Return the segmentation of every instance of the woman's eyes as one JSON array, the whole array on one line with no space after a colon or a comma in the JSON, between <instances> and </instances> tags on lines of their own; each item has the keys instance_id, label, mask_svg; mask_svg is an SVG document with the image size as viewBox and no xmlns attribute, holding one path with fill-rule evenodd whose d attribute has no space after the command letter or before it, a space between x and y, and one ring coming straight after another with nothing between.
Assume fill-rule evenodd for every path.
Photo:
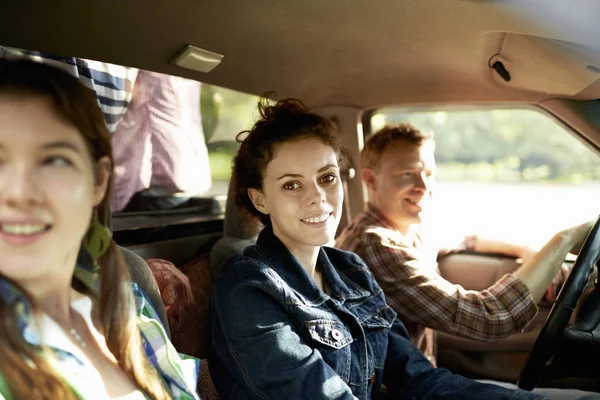
<instances>
[{"instance_id":1,"label":"woman's eyes","mask_svg":"<svg viewBox=\"0 0 600 400\"><path fill-rule=\"evenodd\" d=\"M319 182L322 184L326 184L333 183L337 179L337 175L332 173L331 174L327 174L319 178ZM299 182L295 181L291 181L286 183L282 186L284 190L287 190L292 191L301 188L301 184Z\"/></svg>"},{"instance_id":2,"label":"woman's eyes","mask_svg":"<svg viewBox=\"0 0 600 400\"><path fill-rule=\"evenodd\" d=\"M295 190L299 188L300 186L298 182L288 182L284 184L283 187L286 190Z\"/></svg>"},{"instance_id":3,"label":"woman's eyes","mask_svg":"<svg viewBox=\"0 0 600 400\"><path fill-rule=\"evenodd\" d=\"M337 175L332 173L333 174L328 174L324 176L321 178L321 182L326 183L331 183L335 181L337 177Z\"/></svg>"},{"instance_id":4,"label":"woman's eyes","mask_svg":"<svg viewBox=\"0 0 600 400\"><path fill-rule=\"evenodd\" d=\"M42 159L40 163L41 166L64 167L65 166L72 166L75 164L68 157L57 155L54 156L48 156ZM0 156L0 166L3 166L5 164L5 160Z\"/></svg>"},{"instance_id":5,"label":"woman's eyes","mask_svg":"<svg viewBox=\"0 0 600 400\"><path fill-rule=\"evenodd\" d=\"M43 160L42 164L45 165L60 167L65 166L70 166L74 164L66 157L62 156L48 156Z\"/></svg>"}]
</instances>

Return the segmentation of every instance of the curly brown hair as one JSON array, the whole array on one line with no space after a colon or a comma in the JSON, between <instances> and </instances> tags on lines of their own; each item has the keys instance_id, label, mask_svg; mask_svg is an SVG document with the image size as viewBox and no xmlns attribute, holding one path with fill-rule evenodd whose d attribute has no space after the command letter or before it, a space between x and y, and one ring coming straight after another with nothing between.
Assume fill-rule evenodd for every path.
<instances>
[{"instance_id":1,"label":"curly brown hair","mask_svg":"<svg viewBox=\"0 0 600 400\"><path fill-rule=\"evenodd\" d=\"M428 140L433 140L434 136L433 132L429 131L421 131L413 125L409 123L397 123L387 125L378 131L368 136L360 155L360 160L362 168L377 168L381 156L387 147L401 141L419 145Z\"/></svg>"},{"instance_id":2,"label":"curly brown hair","mask_svg":"<svg viewBox=\"0 0 600 400\"><path fill-rule=\"evenodd\" d=\"M269 99L264 96L258 101L258 109L260 117L251 130L240 132L235 139L241 143L239 150L233 161L232 183L235 187L235 198L236 204L244 208L251 214L259 218L263 224L270 224L270 217L257 210L248 196L248 189L252 188L261 190L265 171L269 162L274 159L277 150L282 144L290 141L308 138L316 138L333 148L338 157L338 162L342 164L342 153L340 144L334 132L333 126L328 119L310 111L299 99L287 98L280 100L273 105L269 105Z\"/></svg>"}]
</instances>

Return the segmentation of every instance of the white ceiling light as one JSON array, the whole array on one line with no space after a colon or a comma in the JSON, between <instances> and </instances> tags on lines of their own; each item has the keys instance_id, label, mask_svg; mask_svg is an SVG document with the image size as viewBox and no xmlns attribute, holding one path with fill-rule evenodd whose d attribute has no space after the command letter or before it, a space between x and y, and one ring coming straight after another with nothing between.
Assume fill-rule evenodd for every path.
<instances>
[{"instance_id":1,"label":"white ceiling light","mask_svg":"<svg viewBox=\"0 0 600 400\"><path fill-rule=\"evenodd\" d=\"M223 59L224 55L213 52L197 47L190 45L188 45L176 55L172 62L181 67L205 73L209 72L217 66Z\"/></svg>"}]
</instances>

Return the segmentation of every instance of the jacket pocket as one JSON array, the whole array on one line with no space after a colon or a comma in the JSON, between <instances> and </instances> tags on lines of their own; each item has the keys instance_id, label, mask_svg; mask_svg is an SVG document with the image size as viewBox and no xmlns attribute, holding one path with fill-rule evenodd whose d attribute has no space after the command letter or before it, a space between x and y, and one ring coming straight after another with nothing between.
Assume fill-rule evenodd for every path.
<instances>
[{"instance_id":1,"label":"jacket pocket","mask_svg":"<svg viewBox=\"0 0 600 400\"><path fill-rule=\"evenodd\" d=\"M332 320L312 320L306 322L306 325L311 338L315 341L335 349L341 349L353 342L353 338L347 328L340 322Z\"/></svg>"},{"instance_id":2,"label":"jacket pocket","mask_svg":"<svg viewBox=\"0 0 600 400\"><path fill-rule=\"evenodd\" d=\"M397 315L395 311L388 306L384 306L384 307L370 314L364 315L360 320L360 324L365 329L390 329Z\"/></svg>"}]
</instances>

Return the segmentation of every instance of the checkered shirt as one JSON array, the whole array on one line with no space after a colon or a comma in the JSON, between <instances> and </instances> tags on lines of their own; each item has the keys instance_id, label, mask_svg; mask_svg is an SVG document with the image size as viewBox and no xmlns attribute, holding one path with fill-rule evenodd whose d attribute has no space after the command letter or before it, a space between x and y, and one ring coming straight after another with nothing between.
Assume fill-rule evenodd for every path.
<instances>
[{"instance_id":1,"label":"checkered shirt","mask_svg":"<svg viewBox=\"0 0 600 400\"><path fill-rule=\"evenodd\" d=\"M413 342L435 364L433 333L430 328L453 334L484 341L492 341L504 338L514 332L522 330L534 317L538 309L526 285L513 274L507 274L486 290L478 291L467 290L446 280L440 275L437 263L438 249L427 246L418 234L415 240L409 243L406 237L396 230L376 208L369 204L342 233L336 242L336 247L356 253L366 262L385 294L388 303L397 313L406 326Z\"/></svg>"},{"instance_id":2,"label":"checkered shirt","mask_svg":"<svg viewBox=\"0 0 600 400\"><path fill-rule=\"evenodd\" d=\"M179 354L170 342L157 314L150 302L136 284L132 283L139 329L142 336L143 346L150 361L157 370L164 380L173 399L180 400L199 400L196 392L199 370L199 359ZM33 320L30 313L30 306L22 292L6 280L0 278L0 295L3 299L16 313L18 327L26 341L37 347L41 342L40 338L33 327ZM86 391L85 371L82 371L84 364L71 353L58 349L51 349L57 360L57 372L72 389L78 398L84 399L94 395ZM78 264L73 275L94 293L98 293L99 285L99 280L90 270ZM11 400L10 390L0 374L0 400Z\"/></svg>"}]
</instances>

